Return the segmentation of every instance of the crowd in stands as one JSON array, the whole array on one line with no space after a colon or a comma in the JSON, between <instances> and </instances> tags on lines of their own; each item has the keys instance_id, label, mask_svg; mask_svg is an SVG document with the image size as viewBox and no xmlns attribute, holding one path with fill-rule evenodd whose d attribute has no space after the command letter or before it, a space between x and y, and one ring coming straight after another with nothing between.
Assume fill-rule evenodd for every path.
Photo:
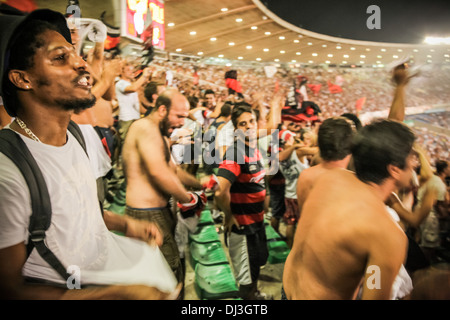
<instances>
[{"instance_id":1,"label":"crowd in stands","mask_svg":"<svg viewBox=\"0 0 450 320\"><path fill-rule=\"evenodd\" d=\"M278 233L280 221L288 225L284 236L290 248L299 250L295 237L303 206L311 210L310 202L297 202L297 180L303 171L332 165L347 170L337 171L336 177L370 203L369 218L363 225L378 224L377 214L389 230L389 241L406 244L395 250L395 258L384 256L379 261L396 260L389 267L397 268L408 240L426 254L420 267L405 264L407 274L395 283L398 294L393 297L389 291L371 298L407 298L411 292L414 271L443 262L450 263L450 241L448 165L450 158L448 150L449 136L432 128L448 129L448 106L450 102L450 71L442 67L423 67L419 74L409 77L403 67L402 80L393 80L392 70L377 68L278 68L270 76L264 66L239 68L155 59L145 66L136 58L117 56L113 61L103 56L103 48L100 55L89 55L86 61L71 51L62 70L74 78L74 65L83 70L76 74L74 95L89 96L90 108L76 109L70 118L80 126L88 144L89 160L78 154L79 162L91 164L103 206L89 209L92 216L99 217L98 210L109 209L112 202L126 193L125 216L120 218L105 211L105 225L118 228L126 235L149 242L160 242L161 252L142 249L148 261L158 256L166 283L155 274L148 280L171 292L163 295L158 290L156 298L176 295L182 300L184 291L174 288L184 280L185 261L181 225L185 226L183 237L190 231L203 207L209 203L215 222L223 222L230 237L230 251L243 299L267 299L257 288L259 269L267 261L263 220L280 210L271 222ZM402 227L401 231L385 211L385 206L351 172L363 166L365 143L382 144L369 134L371 128L391 130L391 140L399 144L387 147L394 150L400 144L404 164L392 163L386 179L396 196L391 207L403 203L394 218ZM23 120L39 134L50 128L56 132L64 121L51 116L46 104L40 104L45 93L11 77L10 81L23 103L17 110ZM95 225L98 233L108 239L108 248L102 246L105 264L124 281L129 281L126 272L117 272L111 262L132 265L139 257L132 255L123 258L125 250L118 250L116 238L103 234L103 224L82 218L86 230ZM347 146L339 145L340 158L321 158L321 133L328 127L339 126ZM204 152L208 145L203 138L213 128L215 154L221 164L206 172ZM9 116L0 112L2 126L24 136L31 134L22 127L8 99ZM353 139L367 124L361 116L381 112L392 121L380 122L363 132L366 136L352 145ZM314 121L295 121L284 119L284 110L301 109L308 100L314 102L315 109L305 108L305 118L314 114ZM445 111L406 118L403 113L412 107L426 111L443 104ZM65 43L61 32L46 26L34 36L50 35L47 45L53 40ZM417 142L406 125L399 123L405 120L427 121L428 127L413 126ZM289 193L281 191L281 202L274 204L275 190L270 187L279 183L289 187ZM329 199L351 198L361 204L344 190L330 190ZM96 199L83 188L75 177L71 177L75 186L94 204ZM293 299L304 297L289 285L282 293ZM354 298L359 279L341 298ZM351 149L360 152L360 163L350 162ZM224 75L231 70L236 71L232 88ZM273 156L278 154L283 165L273 171ZM59 130L58 146L65 145L66 131ZM317 200L327 213L335 203ZM121 244L135 254L138 250L132 241ZM4 201L5 216L11 221L12 210ZM23 258L28 277L36 271ZM10 243L4 240L2 258L7 256ZM46 127L38 116L53 120L53 125ZM396 101L400 86L406 101ZM243 264L239 255L243 249L249 257ZM231 158L242 152L244 163ZM54 76L54 81L66 84L69 80ZM40 60L42 53L38 51L28 55ZM6 190L10 182L6 177L0 184ZM44 147L34 133L36 144L35 149ZM379 187L382 182L368 180L371 186ZM292 255L290 272L295 264L298 256ZM405 147L400 137L392 133L399 132L405 136ZM63 109L60 100L54 98L53 104ZM421 260L416 254L408 253L408 258ZM349 208L342 216L350 222ZM248 137L238 136L240 131L250 132ZM376 230L373 234L383 240L382 232ZM20 50L22 44L14 42L14 50ZM45 137L55 143L55 133ZM294 97L295 106L288 106L290 97ZM59 194L56 183L50 194ZM23 204L20 209L24 216L28 213ZM420 215L420 221L411 218L411 214ZM61 110L60 114L70 114L68 108ZM357 236L353 235L352 245L357 244ZM104 253L112 248L117 255ZM37 78L42 74L27 70ZM89 172L86 181L94 183ZM362 298L371 297L366 289ZM100 241L98 237L87 237L92 241ZM2 279L8 278L8 272L3 272ZM2 161L14 168L3 156ZM92 251L98 247L94 244L89 246ZM379 151L380 163L385 159ZM367 248L373 249L368 238Z\"/></svg>"},{"instance_id":2,"label":"crowd in stands","mask_svg":"<svg viewBox=\"0 0 450 320\"><path fill-rule=\"evenodd\" d=\"M386 112L390 106L394 90L392 85L390 71L383 68L299 68L289 69L277 68L277 72L269 78L265 72L263 66L257 67L241 67L237 71L244 95L251 102L255 94L262 95L266 105L270 106L270 101L276 89L282 87L288 90L296 76L300 75L307 78L306 91L308 100L316 103L321 111L321 119L337 116L346 113L360 114ZM417 75L411 79L406 91L406 109L413 109L417 107L423 107L422 111L425 112L435 106L444 106L440 112L423 114L418 110L419 114L407 115L406 119L418 119L434 126L448 129L449 120L450 82L450 69L443 67L423 67ZM155 60L152 64L160 70L170 70L173 76L172 83L183 92L199 96L202 91L209 89L215 90L216 96L226 100L228 91L226 87L224 75L231 67L172 61ZM432 131L422 128L414 128L423 147L427 149L433 162L438 158L450 160L448 152L448 134L437 134ZM342 88L341 92L331 93L328 87L328 80ZM364 99L364 103L358 111L356 106L358 99ZM321 86L317 93L310 88L309 84Z\"/></svg>"}]
</instances>

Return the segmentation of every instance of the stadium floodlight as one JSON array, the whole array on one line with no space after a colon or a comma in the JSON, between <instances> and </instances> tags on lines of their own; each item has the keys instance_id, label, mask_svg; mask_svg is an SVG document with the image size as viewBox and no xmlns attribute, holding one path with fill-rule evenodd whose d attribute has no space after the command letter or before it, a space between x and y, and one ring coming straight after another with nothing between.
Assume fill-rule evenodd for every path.
<instances>
[{"instance_id":1,"label":"stadium floodlight","mask_svg":"<svg viewBox=\"0 0 450 320\"><path fill-rule=\"evenodd\" d=\"M433 37L429 36L425 38L424 43L430 44L433 45L440 45L438 44L450 45L450 37Z\"/></svg>"}]
</instances>

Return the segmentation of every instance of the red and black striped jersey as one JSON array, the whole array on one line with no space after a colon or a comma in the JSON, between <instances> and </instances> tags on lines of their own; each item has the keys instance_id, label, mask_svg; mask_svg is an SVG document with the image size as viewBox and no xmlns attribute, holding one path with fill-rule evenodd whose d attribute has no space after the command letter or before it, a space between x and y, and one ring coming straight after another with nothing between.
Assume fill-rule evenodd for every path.
<instances>
[{"instance_id":1,"label":"red and black striped jersey","mask_svg":"<svg viewBox=\"0 0 450 320\"><path fill-rule=\"evenodd\" d=\"M218 176L225 178L231 182L230 195L230 207L234 217L241 227L241 231L245 233L258 230L263 225L264 219L264 203L266 194L265 183L265 170L262 162L262 158L261 154L257 148L251 148L238 140L231 146L227 150L224 158L219 167Z\"/></svg>"}]
</instances>

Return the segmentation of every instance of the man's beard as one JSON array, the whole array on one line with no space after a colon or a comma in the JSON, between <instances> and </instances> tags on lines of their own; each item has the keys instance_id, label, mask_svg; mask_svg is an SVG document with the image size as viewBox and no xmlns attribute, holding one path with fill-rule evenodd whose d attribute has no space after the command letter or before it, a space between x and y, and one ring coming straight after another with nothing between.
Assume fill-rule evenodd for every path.
<instances>
[{"instance_id":1,"label":"man's beard","mask_svg":"<svg viewBox=\"0 0 450 320\"><path fill-rule=\"evenodd\" d=\"M95 105L96 101L96 97L91 92L91 97L79 99L77 98L71 99L71 100L63 98L61 99L57 99L55 102L61 106L64 110L69 111L74 111L75 115L86 109L90 108ZM50 86L52 83L48 79L44 78L43 79L39 79L37 83L39 88L46 86ZM84 71L74 79L72 81L73 84L77 84L79 78L90 74L88 73L90 72Z\"/></svg>"},{"instance_id":2,"label":"man's beard","mask_svg":"<svg viewBox=\"0 0 450 320\"><path fill-rule=\"evenodd\" d=\"M170 125L167 114L164 118L160 123L160 131L163 136L170 137L170 133L168 132L170 128Z\"/></svg>"},{"instance_id":3,"label":"man's beard","mask_svg":"<svg viewBox=\"0 0 450 320\"><path fill-rule=\"evenodd\" d=\"M77 114L84 110L90 108L95 105L96 101L96 98L93 94L90 98L78 99L71 99L73 100L63 99L57 100L56 102L63 107L63 109L67 111L71 111L73 110L75 114Z\"/></svg>"}]
</instances>

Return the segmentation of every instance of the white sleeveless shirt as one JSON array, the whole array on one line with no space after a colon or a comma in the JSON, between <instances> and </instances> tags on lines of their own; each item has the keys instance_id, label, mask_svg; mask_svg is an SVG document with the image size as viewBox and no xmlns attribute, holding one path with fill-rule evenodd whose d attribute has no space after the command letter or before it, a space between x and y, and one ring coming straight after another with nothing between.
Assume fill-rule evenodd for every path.
<instances>
[{"instance_id":1,"label":"white sleeveless shirt","mask_svg":"<svg viewBox=\"0 0 450 320\"><path fill-rule=\"evenodd\" d=\"M305 169L310 167L306 157L303 163L298 158L296 151L294 150L291 155L288 159L280 162L280 169L282 173L285 178L285 197L292 199L297 199L297 195L296 191L297 185L297 181L300 174Z\"/></svg>"}]
</instances>

